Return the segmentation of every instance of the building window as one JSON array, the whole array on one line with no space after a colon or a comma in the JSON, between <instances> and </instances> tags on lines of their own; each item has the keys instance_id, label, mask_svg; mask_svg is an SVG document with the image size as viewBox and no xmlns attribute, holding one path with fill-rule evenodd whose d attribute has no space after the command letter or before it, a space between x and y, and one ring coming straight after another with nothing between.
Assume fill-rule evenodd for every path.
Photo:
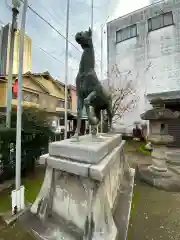
<instances>
[{"instance_id":1,"label":"building window","mask_svg":"<svg viewBox=\"0 0 180 240\"><path fill-rule=\"evenodd\" d=\"M173 25L173 16L172 12L167 12L169 13L165 13L155 17L148 19L148 31L152 31L168 26Z\"/></svg>"},{"instance_id":2,"label":"building window","mask_svg":"<svg viewBox=\"0 0 180 240\"><path fill-rule=\"evenodd\" d=\"M38 94L26 91L23 91L23 101L25 101L35 103L39 103L39 95Z\"/></svg>"},{"instance_id":3,"label":"building window","mask_svg":"<svg viewBox=\"0 0 180 240\"><path fill-rule=\"evenodd\" d=\"M57 103L57 107L62 108L66 107L65 106L64 100L60 99L58 99Z\"/></svg>"},{"instance_id":4,"label":"building window","mask_svg":"<svg viewBox=\"0 0 180 240\"><path fill-rule=\"evenodd\" d=\"M135 24L133 25L132 25L117 31L116 34L116 43L118 43L126 40L137 36L137 25Z\"/></svg>"},{"instance_id":5,"label":"building window","mask_svg":"<svg viewBox=\"0 0 180 240\"><path fill-rule=\"evenodd\" d=\"M68 100L67 107L69 107L67 108L71 110L72 109L72 105L71 100Z\"/></svg>"}]
</instances>

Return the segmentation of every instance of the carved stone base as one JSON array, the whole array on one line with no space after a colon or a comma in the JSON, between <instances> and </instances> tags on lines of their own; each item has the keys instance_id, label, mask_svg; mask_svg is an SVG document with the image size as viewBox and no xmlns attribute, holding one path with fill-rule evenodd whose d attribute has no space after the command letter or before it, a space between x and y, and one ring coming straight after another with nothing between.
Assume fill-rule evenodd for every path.
<instances>
[{"instance_id":1,"label":"carved stone base","mask_svg":"<svg viewBox=\"0 0 180 240\"><path fill-rule=\"evenodd\" d=\"M140 164L137 168L137 174L139 178L139 179L147 183L156 188L174 192L175 191L179 192L180 190L180 178L178 174L169 169L166 171L165 172L157 171L156 170L152 168L152 165L146 164Z\"/></svg>"},{"instance_id":2,"label":"carved stone base","mask_svg":"<svg viewBox=\"0 0 180 240\"><path fill-rule=\"evenodd\" d=\"M163 173L168 171L166 164L166 161L162 159L157 159L153 158L152 160L152 164L149 169L156 172Z\"/></svg>"},{"instance_id":3,"label":"carved stone base","mask_svg":"<svg viewBox=\"0 0 180 240\"><path fill-rule=\"evenodd\" d=\"M39 194L31 209L31 213L38 218L43 226L43 233L36 229L35 232L43 237L47 236L47 227L54 224L47 239L58 239L53 237L53 234L62 237L66 236L65 240L76 239L83 239L106 240L115 240L117 235L117 229L113 217L113 210L123 176L125 164L124 163L125 159L123 153L123 146L125 142L121 140L121 135L104 134L98 137L98 141L90 141L91 136L82 136L79 143L73 143L68 140L50 144L49 153L40 157L40 164L47 164L45 179Z\"/></svg>"}]
</instances>

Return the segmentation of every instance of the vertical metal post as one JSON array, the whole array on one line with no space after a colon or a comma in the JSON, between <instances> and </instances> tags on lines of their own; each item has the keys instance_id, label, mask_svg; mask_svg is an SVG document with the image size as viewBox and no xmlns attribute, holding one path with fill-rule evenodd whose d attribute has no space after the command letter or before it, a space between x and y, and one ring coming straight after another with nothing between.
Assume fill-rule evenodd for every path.
<instances>
[{"instance_id":1,"label":"vertical metal post","mask_svg":"<svg viewBox=\"0 0 180 240\"><path fill-rule=\"evenodd\" d=\"M4 29L2 25L0 31L0 75L1 73L1 68L2 70L1 64L2 66L2 45L3 37L3 33Z\"/></svg>"},{"instance_id":2,"label":"vertical metal post","mask_svg":"<svg viewBox=\"0 0 180 240\"><path fill-rule=\"evenodd\" d=\"M103 79L103 26L104 26L102 23L101 28L101 82ZM101 110L101 134L103 131L103 113Z\"/></svg>"},{"instance_id":3,"label":"vertical metal post","mask_svg":"<svg viewBox=\"0 0 180 240\"><path fill-rule=\"evenodd\" d=\"M6 117L6 127L9 128L11 127L11 111L12 107L11 103L12 99L12 82L13 66L14 52L14 48L15 34L17 30L17 16L19 12L17 8L14 7L12 10L13 14L12 19L11 29L10 42L9 61L8 72L8 81L7 96L7 100Z\"/></svg>"},{"instance_id":4,"label":"vertical metal post","mask_svg":"<svg viewBox=\"0 0 180 240\"><path fill-rule=\"evenodd\" d=\"M16 177L15 181L16 187L16 191L20 190L21 180L21 138L22 112L22 83L23 65L24 45L25 26L26 20L26 16L28 5L28 0L24 0L24 4L23 9L21 24L20 37L19 59L18 79L18 97L17 116L16 135Z\"/></svg>"},{"instance_id":5,"label":"vertical metal post","mask_svg":"<svg viewBox=\"0 0 180 240\"><path fill-rule=\"evenodd\" d=\"M101 82L103 79L103 52L104 50L103 47L104 49L103 44L103 30L104 26L106 23L109 17L108 15L107 17L104 24L101 25ZM101 134L103 131L103 113L101 110Z\"/></svg>"},{"instance_id":6,"label":"vertical metal post","mask_svg":"<svg viewBox=\"0 0 180 240\"><path fill-rule=\"evenodd\" d=\"M68 49L69 45L68 41L69 35L69 12L70 4L70 0L67 0L67 5L66 22L66 44L65 61L65 134L64 139L67 139L67 106L68 101L67 97L68 98L67 94L68 76Z\"/></svg>"},{"instance_id":7,"label":"vertical metal post","mask_svg":"<svg viewBox=\"0 0 180 240\"><path fill-rule=\"evenodd\" d=\"M94 0L91 0L91 23L92 37L93 35L93 31L94 17Z\"/></svg>"},{"instance_id":8,"label":"vertical metal post","mask_svg":"<svg viewBox=\"0 0 180 240\"><path fill-rule=\"evenodd\" d=\"M145 28L146 34L145 32L144 45L144 50L145 66L144 72L145 74L144 78L145 86L144 101L145 107L144 111L148 110L147 109L148 102L147 95L147 76L148 68L147 70L148 64L148 48L147 50L148 46L148 20L146 14L144 13L145 22L146 22ZM149 121L147 121L147 137L149 134Z\"/></svg>"},{"instance_id":9,"label":"vertical metal post","mask_svg":"<svg viewBox=\"0 0 180 240\"><path fill-rule=\"evenodd\" d=\"M101 25L101 80L103 80L103 26L105 25Z\"/></svg>"}]
</instances>

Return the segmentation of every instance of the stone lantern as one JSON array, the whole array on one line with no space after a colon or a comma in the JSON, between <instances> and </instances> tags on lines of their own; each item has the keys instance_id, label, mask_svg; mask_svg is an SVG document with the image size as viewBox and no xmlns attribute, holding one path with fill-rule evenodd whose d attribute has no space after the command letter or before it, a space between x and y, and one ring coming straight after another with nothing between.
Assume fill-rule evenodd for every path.
<instances>
[{"instance_id":1,"label":"stone lantern","mask_svg":"<svg viewBox=\"0 0 180 240\"><path fill-rule=\"evenodd\" d=\"M173 136L170 135L168 131L168 121L177 118L178 114L168 109L161 105L156 105L154 108L147 111L140 116L144 120L149 120L149 131L148 142L153 143L153 150L151 156L152 164L141 164L138 166L138 170L141 181L142 180L153 186L170 191L180 191L180 179L179 175L174 172L170 167L169 169L166 163L166 153L168 149L167 144L173 141Z\"/></svg>"}]
</instances>

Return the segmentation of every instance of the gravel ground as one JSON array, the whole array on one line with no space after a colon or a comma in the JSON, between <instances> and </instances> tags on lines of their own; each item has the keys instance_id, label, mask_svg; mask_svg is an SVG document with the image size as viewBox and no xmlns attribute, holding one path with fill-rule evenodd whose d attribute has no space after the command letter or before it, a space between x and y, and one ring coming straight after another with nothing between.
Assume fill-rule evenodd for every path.
<instances>
[{"instance_id":1,"label":"gravel ground","mask_svg":"<svg viewBox=\"0 0 180 240\"><path fill-rule=\"evenodd\" d=\"M171 193L159 190L141 182L137 181L134 190L134 194L132 207L131 218L129 227L128 240L164 240L180 240L180 193ZM133 152L134 153L128 153L129 157L129 161L131 165L135 167L137 163L143 163L151 161L149 157L143 156L137 153Z\"/></svg>"}]
</instances>

